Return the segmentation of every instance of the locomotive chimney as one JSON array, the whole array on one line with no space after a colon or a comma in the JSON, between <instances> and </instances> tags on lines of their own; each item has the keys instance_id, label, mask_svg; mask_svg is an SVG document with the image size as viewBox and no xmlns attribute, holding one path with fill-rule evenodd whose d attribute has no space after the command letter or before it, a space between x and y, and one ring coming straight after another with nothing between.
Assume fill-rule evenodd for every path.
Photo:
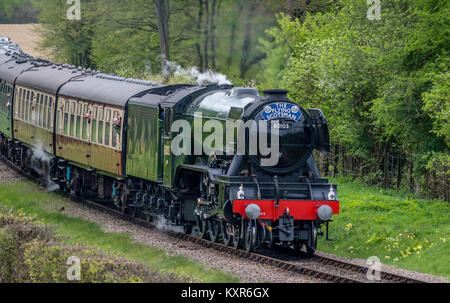
<instances>
[{"instance_id":1,"label":"locomotive chimney","mask_svg":"<svg viewBox=\"0 0 450 303\"><path fill-rule=\"evenodd\" d=\"M284 100L288 100L287 96L288 92L287 90L277 89L273 89L269 90L265 90L263 91L264 95L263 100L271 99Z\"/></svg>"}]
</instances>

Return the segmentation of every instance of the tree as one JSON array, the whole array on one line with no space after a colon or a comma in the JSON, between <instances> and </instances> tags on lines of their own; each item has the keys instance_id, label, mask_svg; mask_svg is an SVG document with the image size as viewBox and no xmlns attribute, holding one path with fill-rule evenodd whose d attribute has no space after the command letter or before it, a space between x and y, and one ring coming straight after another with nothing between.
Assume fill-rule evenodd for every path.
<instances>
[{"instance_id":1,"label":"tree","mask_svg":"<svg viewBox=\"0 0 450 303\"><path fill-rule=\"evenodd\" d=\"M169 0L154 0L154 1L158 23L158 27L159 35L161 50L162 64L162 68L163 72L167 70L166 64L166 60L170 60L169 41L169 23L170 13Z\"/></svg>"}]
</instances>

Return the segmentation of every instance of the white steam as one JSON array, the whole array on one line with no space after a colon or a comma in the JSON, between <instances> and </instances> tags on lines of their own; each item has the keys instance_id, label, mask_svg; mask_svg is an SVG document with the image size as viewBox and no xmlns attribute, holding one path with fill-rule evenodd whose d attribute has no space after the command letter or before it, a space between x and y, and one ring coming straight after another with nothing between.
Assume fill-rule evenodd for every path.
<instances>
[{"instance_id":1,"label":"white steam","mask_svg":"<svg viewBox=\"0 0 450 303\"><path fill-rule=\"evenodd\" d=\"M59 189L59 185L53 182L50 177L50 157L43 149L43 142L38 142L37 146L32 149L31 167L41 178L46 180L47 184L47 192L51 192L55 191Z\"/></svg>"},{"instance_id":2,"label":"white steam","mask_svg":"<svg viewBox=\"0 0 450 303\"><path fill-rule=\"evenodd\" d=\"M166 76L178 76L185 77L190 79L198 85L216 84L219 85L232 85L231 81L228 80L226 75L218 73L208 70L203 73L199 71L197 67L192 67L188 69L183 68L179 65L173 62L169 61L165 61L165 67L162 73Z\"/></svg>"},{"instance_id":3,"label":"white steam","mask_svg":"<svg viewBox=\"0 0 450 303\"><path fill-rule=\"evenodd\" d=\"M154 220L154 224L158 230L166 232L170 231L175 232L181 232L183 231L181 227L176 228L178 227L172 225L162 215L158 215Z\"/></svg>"}]
</instances>

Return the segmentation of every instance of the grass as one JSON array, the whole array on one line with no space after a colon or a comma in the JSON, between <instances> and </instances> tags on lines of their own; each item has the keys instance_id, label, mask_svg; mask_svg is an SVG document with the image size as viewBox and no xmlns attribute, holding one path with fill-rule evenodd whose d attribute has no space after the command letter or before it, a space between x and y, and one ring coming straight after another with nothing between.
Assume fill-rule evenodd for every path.
<instances>
[{"instance_id":1,"label":"grass","mask_svg":"<svg viewBox=\"0 0 450 303\"><path fill-rule=\"evenodd\" d=\"M6 206L21 210L27 214L34 215L40 218L46 223L54 226L58 235L64 237L68 245L87 245L134 260L139 261L146 265L152 270L176 275L194 282L210 282L214 283L239 282L239 279L221 271L213 269L207 270L202 265L182 256L170 256L167 251L144 245L134 241L129 233L110 233L102 231L98 224L78 218L72 218L58 211L61 206L68 206L68 201L56 194L41 192L39 187L29 182L19 182L0 186L0 203Z\"/></svg>"},{"instance_id":2,"label":"grass","mask_svg":"<svg viewBox=\"0 0 450 303\"><path fill-rule=\"evenodd\" d=\"M382 263L393 265L402 268L446 277L450 279L450 203L441 201L416 198L410 194L366 186L360 182L337 179L332 181L338 184L339 199L341 203L341 213L333 218L334 222L330 224L332 242L326 242L323 238L319 240L318 245L319 250L345 257L360 258L365 259L371 256L378 256Z\"/></svg>"}]
</instances>

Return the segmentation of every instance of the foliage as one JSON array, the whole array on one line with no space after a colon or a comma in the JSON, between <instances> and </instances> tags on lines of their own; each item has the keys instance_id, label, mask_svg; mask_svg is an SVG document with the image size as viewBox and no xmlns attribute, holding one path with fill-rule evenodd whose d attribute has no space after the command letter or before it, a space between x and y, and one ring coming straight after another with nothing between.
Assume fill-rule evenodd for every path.
<instances>
[{"instance_id":1,"label":"foliage","mask_svg":"<svg viewBox=\"0 0 450 303\"><path fill-rule=\"evenodd\" d=\"M45 225L34 217L25 215L21 210L16 212L3 208L0 212L0 282L11 282L56 283L68 282L67 277L68 266L66 261L72 256L76 256L81 260L80 268L81 278L80 282L87 283L104 282L150 282L154 283L181 282L177 278L151 271L140 263L108 255L97 249L81 245L71 246L59 244L53 232Z\"/></svg>"},{"instance_id":2,"label":"foliage","mask_svg":"<svg viewBox=\"0 0 450 303\"><path fill-rule=\"evenodd\" d=\"M92 45L94 29L97 23L99 13L96 8L97 1L91 0L81 2L81 20L71 20L67 19L67 12L69 7L66 0L41 0L34 3L40 10L39 20L42 25L42 38L41 47L49 51L54 60L78 66L93 67L94 65L91 59Z\"/></svg>"},{"instance_id":3,"label":"foliage","mask_svg":"<svg viewBox=\"0 0 450 303\"><path fill-rule=\"evenodd\" d=\"M317 107L323 110L329 121L333 143L344 144L350 156L363 159L370 168L369 174L376 174L387 150L395 151L409 158L414 164L414 173L418 184L425 172L430 153L449 155L449 90L448 71L449 67L450 23L448 1L395 0L383 1L381 21L369 21L366 16L368 6L364 1L344 0L320 13L306 16L305 21L293 20L281 14L278 18L279 26L266 31L273 41L263 40L263 45L269 55L264 61L265 71L261 87L280 86L289 90L291 97L305 107Z\"/></svg>"},{"instance_id":4,"label":"foliage","mask_svg":"<svg viewBox=\"0 0 450 303\"><path fill-rule=\"evenodd\" d=\"M0 0L0 24L6 24L11 23L15 24L30 23L35 23L37 20L38 11L32 4L32 0Z\"/></svg>"},{"instance_id":5,"label":"foliage","mask_svg":"<svg viewBox=\"0 0 450 303\"><path fill-rule=\"evenodd\" d=\"M44 25L43 30L44 42L41 47L53 49L53 59L72 64L97 68L110 73L120 73L124 76L143 77L161 72L161 60L158 27L154 1L138 0L82 0L81 5L81 21L70 21L66 19L66 12L69 7L64 0L34 0L40 11L39 20ZM228 74L230 78L244 82L256 77L259 73L261 60L267 55L258 47L258 40L267 28L276 24L275 12L294 10L290 1L271 1L253 0L249 1L231 0L171 0L169 25L170 43L170 59L186 67L197 66L202 72L209 69ZM308 10L316 10L320 4L330 2L321 0L311 4L304 4L310 1L297 1L300 8L296 9L300 14Z\"/></svg>"}]
</instances>

